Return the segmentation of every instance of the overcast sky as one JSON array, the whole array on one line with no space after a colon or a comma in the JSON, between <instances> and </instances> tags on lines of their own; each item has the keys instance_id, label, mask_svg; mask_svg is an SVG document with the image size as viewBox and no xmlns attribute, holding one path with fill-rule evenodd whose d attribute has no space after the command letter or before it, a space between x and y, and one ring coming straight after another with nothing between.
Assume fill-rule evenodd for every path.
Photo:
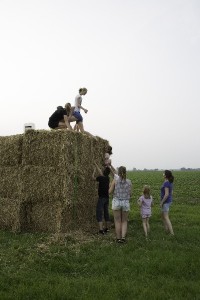
<instances>
[{"instance_id":1,"label":"overcast sky","mask_svg":"<svg viewBox=\"0 0 200 300\"><path fill-rule=\"evenodd\" d=\"M113 148L112 162L115 167L124 165L129 169L158 168L169 169L185 167L200 167L200 4L200 0L0 0L0 136L22 134L24 123L31 122L35 123L36 129L48 129L48 119L58 105L63 105L67 102L73 103L80 87L86 87L89 91L83 98L83 106L89 110L87 114L82 113L86 130L109 141Z\"/></svg>"}]
</instances>

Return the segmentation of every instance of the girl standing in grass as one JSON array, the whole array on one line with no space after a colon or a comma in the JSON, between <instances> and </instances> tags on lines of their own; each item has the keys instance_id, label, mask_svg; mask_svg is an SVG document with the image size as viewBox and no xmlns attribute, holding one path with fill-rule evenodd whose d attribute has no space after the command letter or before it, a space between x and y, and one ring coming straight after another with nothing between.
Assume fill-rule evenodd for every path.
<instances>
[{"instance_id":1,"label":"girl standing in grass","mask_svg":"<svg viewBox=\"0 0 200 300\"><path fill-rule=\"evenodd\" d=\"M138 205L140 206L140 210L141 214L143 227L146 239L147 239L149 231L150 231L149 219L151 216L151 208L153 204L153 199L151 195L150 194L150 187L147 185L145 185L143 189L143 194L138 200Z\"/></svg>"},{"instance_id":2,"label":"girl standing in grass","mask_svg":"<svg viewBox=\"0 0 200 300\"><path fill-rule=\"evenodd\" d=\"M166 232L168 232L172 235L174 235L173 227L169 218L169 209L172 202L173 186L174 176L173 176L171 171L167 170L165 170L163 174L164 180L164 182L161 188L161 200L160 205L162 212L162 217L164 225Z\"/></svg>"},{"instance_id":3,"label":"girl standing in grass","mask_svg":"<svg viewBox=\"0 0 200 300\"><path fill-rule=\"evenodd\" d=\"M128 215L130 208L130 203L129 203L131 195L131 186L132 188L131 180L127 179L126 178L126 167L122 166L118 168L118 178L114 178L109 189L109 193L113 193L112 207L114 218L116 237L116 242L121 243L125 242L125 238L127 233L127 227Z\"/></svg>"}]
</instances>

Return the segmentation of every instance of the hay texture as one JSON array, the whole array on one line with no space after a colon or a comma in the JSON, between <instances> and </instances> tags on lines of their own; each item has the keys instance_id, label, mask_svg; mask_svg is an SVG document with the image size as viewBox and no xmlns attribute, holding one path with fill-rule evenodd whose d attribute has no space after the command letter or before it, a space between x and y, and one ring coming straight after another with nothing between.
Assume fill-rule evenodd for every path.
<instances>
[{"instance_id":1,"label":"hay texture","mask_svg":"<svg viewBox=\"0 0 200 300\"><path fill-rule=\"evenodd\" d=\"M5 216L4 221L0 223L0 228L7 228L12 230L52 232L67 232L68 230L80 228L85 229L96 226L95 212L97 197L97 183L91 179L94 167L94 160L99 166L103 165L105 149L109 142L98 137L97 140L84 134L73 131L60 130L42 131L28 130L25 134L16 136L0 138L0 150L2 154L0 162L0 174L1 178L0 195L1 200L0 205Z\"/></svg>"}]
</instances>

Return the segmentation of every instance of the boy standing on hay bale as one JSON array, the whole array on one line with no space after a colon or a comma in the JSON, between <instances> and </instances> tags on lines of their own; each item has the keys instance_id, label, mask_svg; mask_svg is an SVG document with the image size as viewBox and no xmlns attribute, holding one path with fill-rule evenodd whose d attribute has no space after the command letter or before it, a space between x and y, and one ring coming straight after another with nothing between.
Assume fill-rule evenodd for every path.
<instances>
[{"instance_id":1,"label":"boy standing on hay bale","mask_svg":"<svg viewBox=\"0 0 200 300\"><path fill-rule=\"evenodd\" d=\"M109 180L110 168L106 167L102 173L102 171L95 162L95 167L92 176L93 180L95 180L99 182L98 191L98 196L99 196L96 208L96 217L99 224L99 231L98 233L103 235L109 231L108 226L109 220L110 222L108 206L109 208L109 188L110 178ZM104 214L105 224L105 228L103 228L103 212ZM99 174L96 178L95 175L96 170L97 170Z\"/></svg>"}]
</instances>

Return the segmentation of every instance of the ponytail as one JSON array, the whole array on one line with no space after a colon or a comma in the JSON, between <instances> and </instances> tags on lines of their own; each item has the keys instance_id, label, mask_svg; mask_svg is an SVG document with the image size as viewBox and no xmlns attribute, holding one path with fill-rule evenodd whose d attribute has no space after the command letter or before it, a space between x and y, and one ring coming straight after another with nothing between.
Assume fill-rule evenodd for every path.
<instances>
[{"instance_id":1,"label":"ponytail","mask_svg":"<svg viewBox=\"0 0 200 300\"><path fill-rule=\"evenodd\" d=\"M122 180L126 180L126 167L122 166L120 166L118 170L118 175L120 176Z\"/></svg>"}]
</instances>

